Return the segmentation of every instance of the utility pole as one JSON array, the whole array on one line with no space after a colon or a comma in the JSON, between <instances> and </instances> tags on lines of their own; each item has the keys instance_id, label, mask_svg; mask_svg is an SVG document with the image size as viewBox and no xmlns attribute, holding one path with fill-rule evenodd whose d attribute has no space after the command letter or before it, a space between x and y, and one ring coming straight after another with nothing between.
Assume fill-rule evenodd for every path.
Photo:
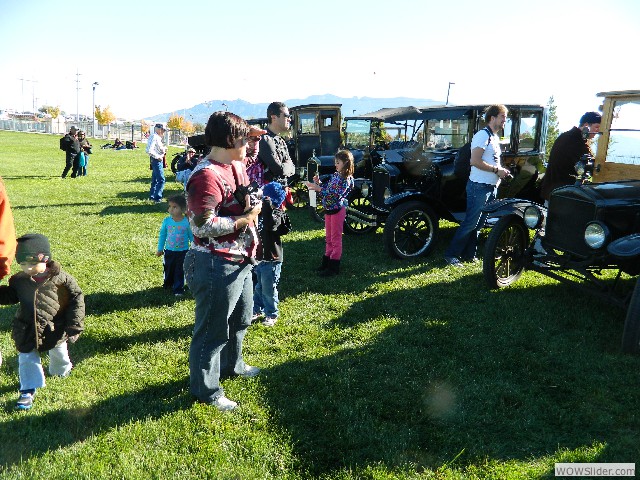
<instances>
[{"instance_id":1,"label":"utility pole","mask_svg":"<svg viewBox=\"0 0 640 480\"><path fill-rule=\"evenodd\" d=\"M455 83L453 82L449 82L448 84L448 88L446 101L445 105L449 105L448 104L450 89L451 85L455 85Z\"/></svg>"},{"instance_id":2,"label":"utility pole","mask_svg":"<svg viewBox=\"0 0 640 480\"><path fill-rule=\"evenodd\" d=\"M33 81L28 79L22 78L19 79L22 83L21 100L22 101L21 112L22 113L24 113L24 82L31 82Z\"/></svg>"},{"instance_id":3,"label":"utility pole","mask_svg":"<svg viewBox=\"0 0 640 480\"><path fill-rule=\"evenodd\" d=\"M36 113L36 106L35 87L35 83L39 83L38 82L32 79L31 81L32 83L32 96L33 106L33 110L34 116Z\"/></svg>"},{"instance_id":4,"label":"utility pole","mask_svg":"<svg viewBox=\"0 0 640 480\"><path fill-rule=\"evenodd\" d=\"M80 89L79 85L80 81L79 78L81 74L80 74L78 70L77 71L76 75L76 79L77 101L77 106L76 119L76 123L79 123L79 89Z\"/></svg>"},{"instance_id":5,"label":"utility pole","mask_svg":"<svg viewBox=\"0 0 640 480\"><path fill-rule=\"evenodd\" d=\"M92 117L92 136L95 138L96 123L95 118L95 94L96 86L100 85L99 84L98 82L93 82L92 86L93 92L92 114L91 119Z\"/></svg>"}]
</instances>

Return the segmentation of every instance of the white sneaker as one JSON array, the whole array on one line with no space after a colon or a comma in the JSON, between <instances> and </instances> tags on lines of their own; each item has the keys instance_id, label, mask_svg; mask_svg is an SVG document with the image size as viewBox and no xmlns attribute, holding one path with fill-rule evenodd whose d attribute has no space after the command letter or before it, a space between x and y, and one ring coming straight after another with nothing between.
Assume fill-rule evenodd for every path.
<instances>
[{"instance_id":1,"label":"white sneaker","mask_svg":"<svg viewBox=\"0 0 640 480\"><path fill-rule=\"evenodd\" d=\"M254 366L246 365L245 363L244 371L237 375L246 378L252 378L260 374L260 368Z\"/></svg>"},{"instance_id":2,"label":"white sneaker","mask_svg":"<svg viewBox=\"0 0 640 480\"><path fill-rule=\"evenodd\" d=\"M238 404L224 396L220 396L213 401L212 404L214 406L220 411L231 411L237 408Z\"/></svg>"},{"instance_id":3,"label":"white sneaker","mask_svg":"<svg viewBox=\"0 0 640 480\"><path fill-rule=\"evenodd\" d=\"M265 327L273 327L277 321L277 317L272 317L268 316L262 322Z\"/></svg>"}]
</instances>

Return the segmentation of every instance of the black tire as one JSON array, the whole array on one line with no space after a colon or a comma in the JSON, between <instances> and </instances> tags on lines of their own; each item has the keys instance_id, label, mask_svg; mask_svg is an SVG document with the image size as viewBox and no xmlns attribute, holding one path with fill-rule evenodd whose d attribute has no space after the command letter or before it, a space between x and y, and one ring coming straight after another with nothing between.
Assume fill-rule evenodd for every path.
<instances>
[{"instance_id":1,"label":"black tire","mask_svg":"<svg viewBox=\"0 0 640 480\"><path fill-rule=\"evenodd\" d=\"M635 287L627 310L622 339L622 349L624 353L636 354L640 353L640 279L637 279Z\"/></svg>"},{"instance_id":2,"label":"black tire","mask_svg":"<svg viewBox=\"0 0 640 480\"><path fill-rule=\"evenodd\" d=\"M518 280L524 270L524 253L528 245L529 237L527 228L520 217L516 215L508 215L501 218L491 230L487 239L483 259L483 273L486 282L490 289L502 288L510 285Z\"/></svg>"},{"instance_id":3,"label":"black tire","mask_svg":"<svg viewBox=\"0 0 640 480\"><path fill-rule=\"evenodd\" d=\"M347 216L345 219L344 232L348 234L359 235L363 235L375 231L377 227L358 222L358 221ZM374 213L374 209L372 208L371 203L368 199L363 197L359 194L355 194L350 197L349 202L350 207L366 214L370 215Z\"/></svg>"},{"instance_id":4,"label":"black tire","mask_svg":"<svg viewBox=\"0 0 640 480\"><path fill-rule=\"evenodd\" d=\"M385 248L391 256L402 259L408 259L426 255L432 250L438 237L439 229L439 218L430 206L422 202L412 201L400 205L392 209L385 224L383 237Z\"/></svg>"},{"instance_id":5,"label":"black tire","mask_svg":"<svg viewBox=\"0 0 640 480\"><path fill-rule=\"evenodd\" d=\"M301 181L297 181L290 186L290 189L293 200L292 208L296 209L300 209L308 206L309 202L308 189L305 184Z\"/></svg>"}]
</instances>

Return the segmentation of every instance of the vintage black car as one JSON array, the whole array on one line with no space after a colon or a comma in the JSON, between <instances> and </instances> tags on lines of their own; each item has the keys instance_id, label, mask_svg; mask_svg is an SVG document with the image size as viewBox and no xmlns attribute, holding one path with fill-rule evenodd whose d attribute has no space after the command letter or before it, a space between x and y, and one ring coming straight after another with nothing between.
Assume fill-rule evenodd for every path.
<instances>
[{"instance_id":1,"label":"vintage black car","mask_svg":"<svg viewBox=\"0 0 640 480\"><path fill-rule=\"evenodd\" d=\"M614 304L627 309L622 344L624 352L640 353L640 287L637 280L633 291L625 287L627 276L637 276L640 272L640 91L598 93L604 98L603 115L593 168L592 184L589 180L589 170L582 161L577 164L576 184L557 188L551 194L547 208L540 203L519 199L496 201L486 206L486 211L500 219L490 232L484 251L483 273L489 288L506 287L516 281L526 270L533 270L562 282L570 283L602 297ZM610 270L616 275L606 275Z\"/></svg>"},{"instance_id":2,"label":"vintage black car","mask_svg":"<svg viewBox=\"0 0 640 480\"><path fill-rule=\"evenodd\" d=\"M487 105L407 107L401 109L385 109L359 119L369 118L372 130L369 138L376 140L369 158L364 157L363 171L371 168L371 180L363 179L359 183L362 208L354 208L356 202L350 203L349 218L354 222L360 221L363 225L361 232L384 224L384 241L386 250L393 256L400 258L411 258L428 254L436 244L439 232L439 220L444 219L459 223L464 217L466 206L466 183L469 176L454 172L454 160L459 150L472 139L473 134L484 127L483 112ZM545 145L547 116L545 107L538 105L508 105L509 115L503 132L499 132L503 154L503 165L511 169L514 179L502 184L498 193L499 198L519 197L539 199L539 174L544 171L543 160ZM392 136L388 135L390 122L397 128ZM387 143L379 143L385 135L393 139Z\"/></svg>"}]
</instances>

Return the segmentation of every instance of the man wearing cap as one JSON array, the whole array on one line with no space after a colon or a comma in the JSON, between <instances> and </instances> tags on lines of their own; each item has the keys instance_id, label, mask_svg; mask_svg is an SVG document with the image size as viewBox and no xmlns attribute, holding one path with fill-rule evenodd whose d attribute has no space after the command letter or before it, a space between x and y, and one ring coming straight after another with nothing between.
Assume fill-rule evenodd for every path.
<instances>
[{"instance_id":1,"label":"man wearing cap","mask_svg":"<svg viewBox=\"0 0 640 480\"><path fill-rule=\"evenodd\" d=\"M150 188L149 199L158 204L162 199L165 182L164 167L164 160L167 148L162 141L167 128L163 124L159 123L154 126L154 133L149 139L147 143L146 152L150 157L150 167L152 171L151 186Z\"/></svg>"},{"instance_id":2,"label":"man wearing cap","mask_svg":"<svg viewBox=\"0 0 640 480\"><path fill-rule=\"evenodd\" d=\"M287 177L292 176L295 172L295 168L289 154L288 148L284 139L279 135L289 130L291 120L291 116L287 107L283 102L272 102L267 109L267 115L268 119L267 132L260 140L258 157L265 167L264 176L264 182L278 181L284 185L287 185Z\"/></svg>"},{"instance_id":3,"label":"man wearing cap","mask_svg":"<svg viewBox=\"0 0 640 480\"><path fill-rule=\"evenodd\" d=\"M61 177L65 179L70 169L74 168L70 177L75 178L77 173L75 166L76 159L81 150L81 147L77 137L77 132L79 131L75 126L71 126L69 132L64 137L62 142L65 146L65 156L66 164L61 176Z\"/></svg>"},{"instance_id":4,"label":"man wearing cap","mask_svg":"<svg viewBox=\"0 0 640 480\"><path fill-rule=\"evenodd\" d=\"M574 127L558 136L550 152L547 169L541 184L541 197L547 202L553 189L560 187L573 184L576 180L574 167L583 154L592 154L588 142L599 132L601 119L601 115L596 112L586 112L580 119L578 127Z\"/></svg>"}]
</instances>

